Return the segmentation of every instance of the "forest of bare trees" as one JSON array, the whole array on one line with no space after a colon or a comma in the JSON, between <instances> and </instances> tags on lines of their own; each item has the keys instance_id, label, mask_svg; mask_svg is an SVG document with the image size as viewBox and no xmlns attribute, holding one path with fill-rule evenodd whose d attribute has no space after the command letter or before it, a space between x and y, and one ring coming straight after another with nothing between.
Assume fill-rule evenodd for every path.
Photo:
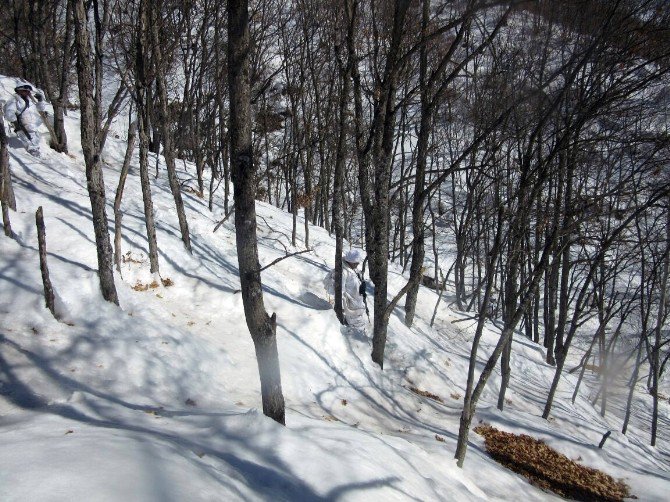
<instances>
[{"instance_id":1,"label":"forest of bare trees","mask_svg":"<svg viewBox=\"0 0 670 502\"><path fill-rule=\"evenodd\" d=\"M98 251L101 288L106 300L117 303L100 156L112 118L130 113L129 150L133 150L136 126L152 272L160 272L151 191L150 153L164 155L184 247L192 247L181 191L189 190L206 199L222 198L227 214L235 210L241 282L248 325L256 345L266 414L283 423L284 417L275 334L276 318L265 313L255 238L254 199L271 203L293 214L292 245L309 249L310 225L324 227L338 239L334 264L340 264L345 241L364 248L374 290L371 358L383 369L391 313L402 308L406 325L413 325L419 286L428 283L476 321L456 458L463 464L472 417L490 374L499 366L502 378L497 407L504 409L515 333L543 347L556 375L544 393L544 419L548 419L563 375L595 372L601 383L596 403L604 416L610 404L609 386L624 381L629 391L628 408L639 381L654 399L649 442L656 444L659 385L670 358L669 300L670 250L670 7L665 0L460 1L402 0L10 0L0 14L0 74L20 76L44 89L53 111L55 151L68 152L63 118L74 109L82 116L82 141ZM499 327L500 340L480 372L476 367L479 341L487 322ZM398 293L387 290L390 263L403 268L407 283ZM185 159L195 166L192 179L178 179L175 164ZM568 352L581 356L579 366L568 366ZM3 170L3 216L9 191ZM339 291L334 307L343 322ZM123 195L123 177L116 198Z\"/></svg>"}]
</instances>

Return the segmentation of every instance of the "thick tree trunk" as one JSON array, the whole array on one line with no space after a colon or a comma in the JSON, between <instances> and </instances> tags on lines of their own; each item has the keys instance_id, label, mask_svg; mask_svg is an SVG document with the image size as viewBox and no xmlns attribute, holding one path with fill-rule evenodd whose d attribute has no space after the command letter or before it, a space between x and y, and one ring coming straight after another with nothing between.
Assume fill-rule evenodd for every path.
<instances>
[{"instance_id":1,"label":"thick tree trunk","mask_svg":"<svg viewBox=\"0 0 670 502\"><path fill-rule=\"evenodd\" d=\"M545 328L544 345L546 349L546 362L552 365L556 365L555 352L556 312L557 298L557 286L559 278L559 260L560 254L557 253L546 275L545 290L545 303L544 307L545 317Z\"/></svg>"},{"instance_id":2,"label":"thick tree trunk","mask_svg":"<svg viewBox=\"0 0 670 502\"><path fill-rule=\"evenodd\" d=\"M253 158L251 131L250 82L249 54L250 50L248 0L230 0L228 4L228 47L231 130L231 163L234 187L236 237L240 280L246 321L254 342L261 383L263 413L281 424L285 424L285 408L282 390L276 338L276 315L268 316L264 305L257 245L257 229L255 204L256 179Z\"/></svg>"},{"instance_id":3,"label":"thick tree trunk","mask_svg":"<svg viewBox=\"0 0 670 502\"><path fill-rule=\"evenodd\" d=\"M67 137L64 125L64 113L63 106L53 102L53 124L54 136L49 146L54 150L61 153L68 153Z\"/></svg>"},{"instance_id":4,"label":"thick tree trunk","mask_svg":"<svg viewBox=\"0 0 670 502\"><path fill-rule=\"evenodd\" d=\"M504 410L506 390L508 389L511 373L510 363L512 346L512 339L511 337L505 345L501 357L501 381L497 405L497 407L500 411Z\"/></svg>"},{"instance_id":5,"label":"thick tree trunk","mask_svg":"<svg viewBox=\"0 0 670 502\"><path fill-rule=\"evenodd\" d=\"M339 106L339 129L334 172L332 212L332 226L334 230L336 241L334 279L335 303L334 307L336 315L341 324L347 324L343 313L342 290L342 262L344 229L343 222L343 188L345 161L346 133L346 119L347 105L350 87L351 60L347 60L346 64L340 61L340 69L342 84ZM339 58L339 45L336 49Z\"/></svg>"},{"instance_id":6,"label":"thick tree trunk","mask_svg":"<svg viewBox=\"0 0 670 502\"><path fill-rule=\"evenodd\" d=\"M89 30L84 0L71 0L73 9L75 21L75 35L77 50L77 69L81 110L81 142L86 168L87 187L91 203L93 223L98 262L98 271L103 299L118 305L118 298L114 282L113 265L113 254L108 229L108 223L105 205L105 189L101 164L99 141L99 124L97 118L100 107L100 95L94 95L93 85L94 75L91 65L93 58L91 51Z\"/></svg>"}]
</instances>

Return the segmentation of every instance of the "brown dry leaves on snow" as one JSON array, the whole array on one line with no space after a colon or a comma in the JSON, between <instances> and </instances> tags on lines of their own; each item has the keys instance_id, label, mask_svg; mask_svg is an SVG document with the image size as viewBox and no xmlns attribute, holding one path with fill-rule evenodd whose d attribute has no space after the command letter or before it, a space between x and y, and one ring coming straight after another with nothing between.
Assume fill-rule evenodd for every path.
<instances>
[{"instance_id":1,"label":"brown dry leaves on snow","mask_svg":"<svg viewBox=\"0 0 670 502\"><path fill-rule=\"evenodd\" d=\"M412 385L409 389L409 390L414 393L421 396L426 397L441 403L444 403L443 399L439 397L439 396L428 391L422 390L417 388L413 386Z\"/></svg>"},{"instance_id":2,"label":"brown dry leaves on snow","mask_svg":"<svg viewBox=\"0 0 670 502\"><path fill-rule=\"evenodd\" d=\"M489 425L480 425L473 430L484 437L487 451L496 461L529 479L532 484L542 489L554 492L562 496L582 501L620 501L631 496L627 485L598 470L580 465L554 450L543 442L526 435L517 435L498 430Z\"/></svg>"},{"instance_id":3,"label":"brown dry leaves on snow","mask_svg":"<svg viewBox=\"0 0 670 502\"><path fill-rule=\"evenodd\" d=\"M159 284L155 280L148 284L144 284L139 281L132 287L133 290L138 291L146 291L150 289L155 289L159 287ZM160 279L164 287L170 287L174 285L174 282L169 278L164 279Z\"/></svg>"},{"instance_id":4,"label":"brown dry leaves on snow","mask_svg":"<svg viewBox=\"0 0 670 502\"><path fill-rule=\"evenodd\" d=\"M132 289L136 291L146 291L151 288L152 289L158 288L158 284L156 281L152 281L152 283L148 284L144 284L139 281L137 281L135 285L134 285Z\"/></svg>"}]
</instances>

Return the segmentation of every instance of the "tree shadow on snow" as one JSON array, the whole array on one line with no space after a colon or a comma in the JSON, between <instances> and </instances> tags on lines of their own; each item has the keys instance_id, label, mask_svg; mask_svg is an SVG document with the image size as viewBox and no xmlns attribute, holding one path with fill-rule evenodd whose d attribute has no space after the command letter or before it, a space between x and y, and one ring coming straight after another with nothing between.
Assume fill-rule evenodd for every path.
<instances>
[{"instance_id":1,"label":"tree shadow on snow","mask_svg":"<svg viewBox=\"0 0 670 502\"><path fill-rule=\"evenodd\" d=\"M227 418L240 416L239 411L217 412L201 412L197 410L171 410L132 403L78 381L55 370L51 360L21 346L0 333L0 347L10 348L23 356L52 383L64 391L81 393L84 397L77 400L77 408L70 403L52 402L35 394L28 383L18 378L15 369L0 352L0 372L1 392L14 406L35 412L54 415L92 427L127 432L148 450L155 449L157 444L164 444L204 474L239 498L248 498L250 491L262 499L275 500L308 501L336 500L350 493L388 486L408 498L412 497L393 485L400 480L392 477L349 483L335 487L325 494L321 494L297 476L275 451L273 442L268 438L226 422ZM190 433L188 437L166 430L172 422L148 422L154 426L141 423L156 414L166 418L196 421L196 433ZM147 458L151 460L143 464L154 478L162 477L163 483L154 487L159 493L169 489L169 479L164 477L159 462L160 456L148 453ZM282 427L263 417L270 429ZM220 464L212 463L213 458L229 467L223 470ZM139 416L128 413L129 411L145 412ZM233 470L236 483L231 479L230 470ZM258 461L250 460L242 456L260 459Z\"/></svg>"}]
</instances>

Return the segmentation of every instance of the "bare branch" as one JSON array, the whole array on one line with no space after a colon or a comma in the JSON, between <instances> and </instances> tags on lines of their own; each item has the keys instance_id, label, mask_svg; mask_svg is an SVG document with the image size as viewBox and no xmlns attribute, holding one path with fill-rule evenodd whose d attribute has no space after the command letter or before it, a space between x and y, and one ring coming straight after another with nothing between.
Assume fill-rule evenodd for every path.
<instances>
[{"instance_id":1,"label":"bare branch","mask_svg":"<svg viewBox=\"0 0 670 502\"><path fill-rule=\"evenodd\" d=\"M304 250L288 254L282 257L276 259L267 265L261 268L260 268L259 272L262 272L268 268L280 262L281 261L290 257L302 254L313 251L312 249L307 249L305 250Z\"/></svg>"}]
</instances>

